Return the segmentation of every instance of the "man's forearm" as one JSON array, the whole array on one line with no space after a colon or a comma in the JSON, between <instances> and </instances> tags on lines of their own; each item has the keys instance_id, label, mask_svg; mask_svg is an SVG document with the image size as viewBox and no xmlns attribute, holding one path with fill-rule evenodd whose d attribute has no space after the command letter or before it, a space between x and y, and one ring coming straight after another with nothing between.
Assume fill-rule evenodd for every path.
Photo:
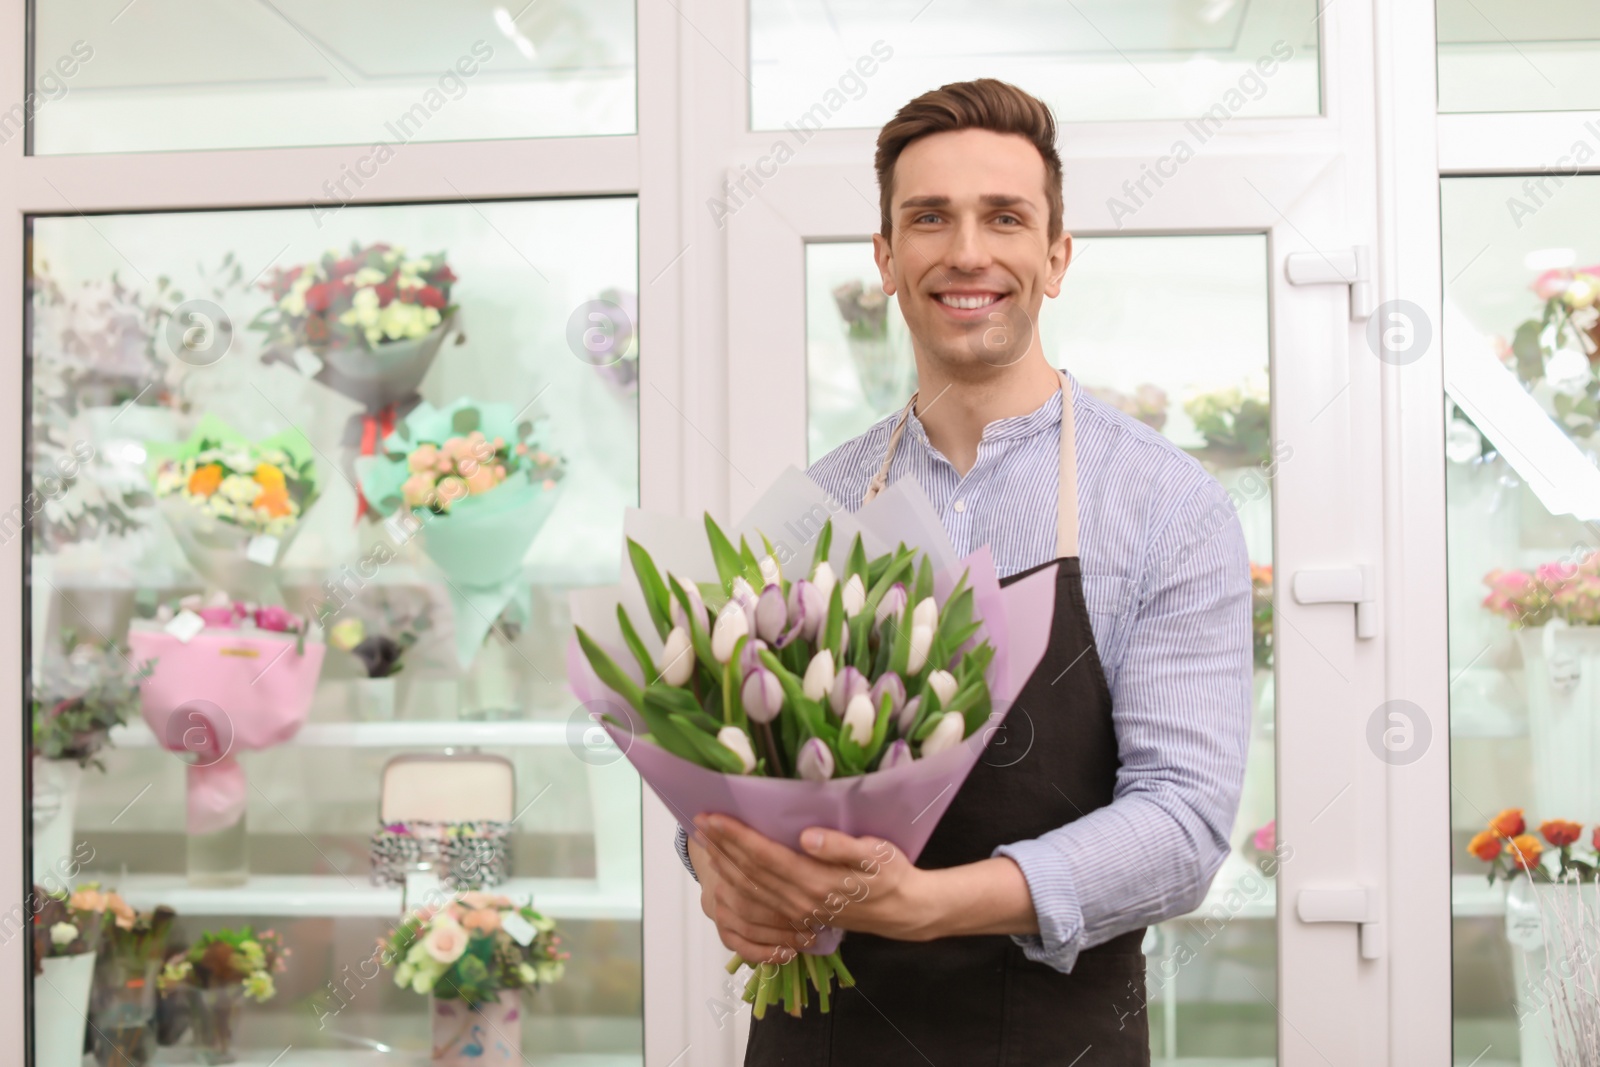
<instances>
[{"instance_id":1,"label":"man's forearm","mask_svg":"<svg viewBox=\"0 0 1600 1067\"><path fill-rule=\"evenodd\" d=\"M1039 926L1030 890L1019 866L1007 857L992 857L978 862L926 872L923 911L928 920L920 933L921 939L980 934L1038 934Z\"/></svg>"}]
</instances>

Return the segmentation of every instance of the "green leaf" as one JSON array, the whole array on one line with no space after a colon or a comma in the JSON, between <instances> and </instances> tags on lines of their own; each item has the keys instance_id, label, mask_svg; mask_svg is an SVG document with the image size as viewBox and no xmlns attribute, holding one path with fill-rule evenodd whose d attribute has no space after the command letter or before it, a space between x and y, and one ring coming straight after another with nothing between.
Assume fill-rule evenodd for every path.
<instances>
[{"instance_id":1,"label":"green leaf","mask_svg":"<svg viewBox=\"0 0 1600 1067\"><path fill-rule=\"evenodd\" d=\"M914 587L909 598L908 606L913 607L928 597L932 596L934 591L934 580L932 566L930 558L924 556L919 565Z\"/></svg>"},{"instance_id":2,"label":"green leaf","mask_svg":"<svg viewBox=\"0 0 1600 1067\"><path fill-rule=\"evenodd\" d=\"M831 591L827 617L820 635L822 647L826 648L833 654L836 667L841 666L840 636L845 620L842 602L843 581L837 581Z\"/></svg>"},{"instance_id":3,"label":"green leaf","mask_svg":"<svg viewBox=\"0 0 1600 1067\"><path fill-rule=\"evenodd\" d=\"M871 767L881 751L887 736L892 714L892 695L886 691L881 698L872 736L865 750L864 757L865 766Z\"/></svg>"},{"instance_id":4,"label":"green leaf","mask_svg":"<svg viewBox=\"0 0 1600 1067\"><path fill-rule=\"evenodd\" d=\"M658 683L645 688L644 701L646 707L674 717L675 721L680 720L698 730L714 736L724 725L702 708L692 693L682 688Z\"/></svg>"},{"instance_id":5,"label":"green leaf","mask_svg":"<svg viewBox=\"0 0 1600 1067\"><path fill-rule=\"evenodd\" d=\"M703 517L713 557L724 592L731 591L733 579L742 573L742 566L738 552L708 512Z\"/></svg>"},{"instance_id":6,"label":"green leaf","mask_svg":"<svg viewBox=\"0 0 1600 1067\"><path fill-rule=\"evenodd\" d=\"M643 593L647 608L660 637L664 640L670 631L671 621L667 589L648 551L630 537L627 542L629 557Z\"/></svg>"},{"instance_id":7,"label":"green leaf","mask_svg":"<svg viewBox=\"0 0 1600 1067\"><path fill-rule=\"evenodd\" d=\"M824 523L818 535L810 568L807 572L807 577L814 573L819 564L828 560L831 547L831 540L833 531L831 518Z\"/></svg>"},{"instance_id":8,"label":"green leaf","mask_svg":"<svg viewBox=\"0 0 1600 1067\"><path fill-rule=\"evenodd\" d=\"M857 533L847 560L845 573L837 577L841 586L850 576L860 574L864 583L868 581L868 563L861 535Z\"/></svg>"},{"instance_id":9,"label":"green leaf","mask_svg":"<svg viewBox=\"0 0 1600 1067\"><path fill-rule=\"evenodd\" d=\"M602 683L629 702L637 710L644 711L644 701L642 688L623 672L600 646L580 627L575 627L576 636L591 666Z\"/></svg>"},{"instance_id":10,"label":"green leaf","mask_svg":"<svg viewBox=\"0 0 1600 1067\"><path fill-rule=\"evenodd\" d=\"M764 587L765 583L757 558L750 547L746 538L741 536L739 555L743 575L758 594Z\"/></svg>"},{"instance_id":11,"label":"green leaf","mask_svg":"<svg viewBox=\"0 0 1600 1067\"><path fill-rule=\"evenodd\" d=\"M736 642L728 662L723 665L722 684L722 695L723 719L725 724L737 726L749 732L749 723L742 705L742 696L743 672L739 661L743 649L751 636L747 634L740 637Z\"/></svg>"},{"instance_id":12,"label":"green leaf","mask_svg":"<svg viewBox=\"0 0 1600 1067\"><path fill-rule=\"evenodd\" d=\"M628 646L640 668L642 676L647 683L657 679L660 672L651 659L648 651L636 632L626 611L622 604L618 603L616 610L619 627Z\"/></svg>"},{"instance_id":13,"label":"green leaf","mask_svg":"<svg viewBox=\"0 0 1600 1067\"><path fill-rule=\"evenodd\" d=\"M723 773L742 774L744 770L743 764L738 756L716 739L714 735L709 736L693 727L683 715L674 714L669 717L683 729L684 734L701 755L701 763Z\"/></svg>"},{"instance_id":14,"label":"green leaf","mask_svg":"<svg viewBox=\"0 0 1600 1067\"><path fill-rule=\"evenodd\" d=\"M690 622L690 638L700 664L715 677L720 677L721 665L715 660L710 641L710 635L703 623L694 616L687 593L675 577L669 575L668 580L671 584L672 593L678 600Z\"/></svg>"},{"instance_id":15,"label":"green leaf","mask_svg":"<svg viewBox=\"0 0 1600 1067\"><path fill-rule=\"evenodd\" d=\"M451 424L453 433L464 437L481 428L481 417L479 411L475 408L468 407L459 409L452 414Z\"/></svg>"}]
</instances>

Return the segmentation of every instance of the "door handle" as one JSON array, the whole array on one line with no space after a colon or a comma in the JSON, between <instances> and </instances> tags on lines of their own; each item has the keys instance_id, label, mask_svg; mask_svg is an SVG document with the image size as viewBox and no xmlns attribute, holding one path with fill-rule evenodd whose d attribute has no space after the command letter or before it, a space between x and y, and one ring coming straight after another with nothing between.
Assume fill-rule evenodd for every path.
<instances>
[{"instance_id":1,"label":"door handle","mask_svg":"<svg viewBox=\"0 0 1600 1067\"><path fill-rule=\"evenodd\" d=\"M1301 922L1338 922L1353 923L1358 926L1361 958L1368 960L1382 958L1386 948L1381 916L1381 901L1376 888L1360 886L1335 887L1302 889L1297 896L1296 911Z\"/></svg>"},{"instance_id":2,"label":"door handle","mask_svg":"<svg viewBox=\"0 0 1600 1067\"><path fill-rule=\"evenodd\" d=\"M1318 570L1302 570L1295 572L1292 584L1294 599L1301 604L1350 603L1355 606L1357 638L1370 639L1378 635L1378 623L1375 568L1371 565L1363 564L1353 567Z\"/></svg>"},{"instance_id":3,"label":"door handle","mask_svg":"<svg viewBox=\"0 0 1600 1067\"><path fill-rule=\"evenodd\" d=\"M1369 246L1357 245L1349 248L1291 253L1285 257L1285 275L1292 285L1342 284L1349 286L1349 308L1351 321L1363 322L1374 312L1373 288Z\"/></svg>"}]
</instances>

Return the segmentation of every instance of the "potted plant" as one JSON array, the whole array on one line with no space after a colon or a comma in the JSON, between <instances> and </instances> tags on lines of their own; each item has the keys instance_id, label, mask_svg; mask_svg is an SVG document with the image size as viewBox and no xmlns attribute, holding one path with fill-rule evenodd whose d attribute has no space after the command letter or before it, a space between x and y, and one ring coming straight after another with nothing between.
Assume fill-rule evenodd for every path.
<instances>
[{"instance_id":1,"label":"potted plant","mask_svg":"<svg viewBox=\"0 0 1600 1067\"><path fill-rule=\"evenodd\" d=\"M34 1067L81 1067L91 986L93 980L102 913L74 906L74 900L83 901L63 891L50 892L35 884L32 895L36 905L32 926L34 993Z\"/></svg>"},{"instance_id":2,"label":"potted plant","mask_svg":"<svg viewBox=\"0 0 1600 1067\"><path fill-rule=\"evenodd\" d=\"M90 1008L93 1051L100 1067L142 1067L150 1062L156 1046L156 1013L157 981L169 931L177 913L164 905L147 913L137 912L113 891L105 891L92 882L81 887L71 897L73 907L111 917L103 922Z\"/></svg>"},{"instance_id":3,"label":"potted plant","mask_svg":"<svg viewBox=\"0 0 1600 1067\"><path fill-rule=\"evenodd\" d=\"M379 962L394 969L395 984L430 997L432 1025L432 1062L447 1067L494 1067L521 1063L521 998L524 990L552 984L561 978L568 953L561 949L554 923L527 903L518 905L505 896L466 891L438 908L426 907L411 913L380 947Z\"/></svg>"},{"instance_id":4,"label":"potted plant","mask_svg":"<svg viewBox=\"0 0 1600 1067\"><path fill-rule=\"evenodd\" d=\"M240 1008L246 998L262 1004L276 995L273 975L286 969L289 952L278 935L269 929L257 935L251 926L203 933L193 946L169 956L158 981L163 994L186 993L196 1058L203 1064L221 1064L235 1062L234 1040Z\"/></svg>"},{"instance_id":5,"label":"potted plant","mask_svg":"<svg viewBox=\"0 0 1600 1067\"><path fill-rule=\"evenodd\" d=\"M51 881L51 888L67 888L75 870L69 863L76 806L83 769L91 765L104 770L98 754L108 745L111 728L125 724L139 706L141 682L151 674L148 666L135 668L121 648L79 641L71 629L64 631L62 654L44 658L41 676L34 680L32 699L32 766L33 874L35 881Z\"/></svg>"},{"instance_id":6,"label":"potted plant","mask_svg":"<svg viewBox=\"0 0 1600 1067\"><path fill-rule=\"evenodd\" d=\"M1535 801L1539 810L1561 811L1587 824L1600 823L1600 777L1592 772L1600 753L1600 613L1600 551L1541 565L1530 571L1493 569L1482 579L1490 591L1481 603L1492 613L1506 619L1520 646L1524 666Z\"/></svg>"},{"instance_id":7,"label":"potted plant","mask_svg":"<svg viewBox=\"0 0 1600 1067\"><path fill-rule=\"evenodd\" d=\"M404 656L432 626L431 612L427 603L414 612L401 612L385 598L377 604L336 622L325 616L323 621L328 633L328 643L337 649L350 653L360 664L365 674L354 686L352 716L359 720L389 721L396 717L396 676L404 668Z\"/></svg>"}]
</instances>

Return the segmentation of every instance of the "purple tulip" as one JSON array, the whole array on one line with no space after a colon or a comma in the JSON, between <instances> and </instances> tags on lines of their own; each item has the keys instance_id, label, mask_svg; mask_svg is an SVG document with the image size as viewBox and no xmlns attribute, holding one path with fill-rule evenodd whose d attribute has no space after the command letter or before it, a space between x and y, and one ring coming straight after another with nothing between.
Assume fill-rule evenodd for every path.
<instances>
[{"instance_id":1,"label":"purple tulip","mask_svg":"<svg viewBox=\"0 0 1600 1067\"><path fill-rule=\"evenodd\" d=\"M826 618L828 604L818 586L806 579L800 579L791 585L787 606L789 628L779 643L784 646L797 635L809 641L815 640Z\"/></svg>"},{"instance_id":2,"label":"purple tulip","mask_svg":"<svg viewBox=\"0 0 1600 1067\"><path fill-rule=\"evenodd\" d=\"M741 696L746 714L757 723L770 723L781 711L784 696L782 686L776 675L763 667L759 667L746 676L741 691Z\"/></svg>"},{"instance_id":3,"label":"purple tulip","mask_svg":"<svg viewBox=\"0 0 1600 1067\"><path fill-rule=\"evenodd\" d=\"M888 671L871 686L870 697L874 711L881 707L883 694L887 691L891 696L890 711L891 717L898 715L904 706L906 695L904 683L898 675Z\"/></svg>"},{"instance_id":4,"label":"purple tulip","mask_svg":"<svg viewBox=\"0 0 1600 1067\"><path fill-rule=\"evenodd\" d=\"M768 647L767 643L757 638L751 637L747 639L741 649L740 656L740 667L741 675L747 677L755 671L764 667L758 653Z\"/></svg>"},{"instance_id":5,"label":"purple tulip","mask_svg":"<svg viewBox=\"0 0 1600 1067\"><path fill-rule=\"evenodd\" d=\"M886 745L878 770L886 770L912 763L915 757L910 744L906 741L897 739Z\"/></svg>"},{"instance_id":6,"label":"purple tulip","mask_svg":"<svg viewBox=\"0 0 1600 1067\"><path fill-rule=\"evenodd\" d=\"M899 582L893 584L880 601L875 613L874 630L880 630L886 619L892 618L890 625L896 625L905 608L909 596L904 584Z\"/></svg>"},{"instance_id":7,"label":"purple tulip","mask_svg":"<svg viewBox=\"0 0 1600 1067\"><path fill-rule=\"evenodd\" d=\"M834 758L826 743L818 738L811 738L802 745L797 760L797 770L800 778L813 781L825 781L832 778L834 770Z\"/></svg>"},{"instance_id":8,"label":"purple tulip","mask_svg":"<svg viewBox=\"0 0 1600 1067\"><path fill-rule=\"evenodd\" d=\"M910 698L900 710L896 720L898 730L903 735L908 734L914 724L920 709L920 694Z\"/></svg>"},{"instance_id":9,"label":"purple tulip","mask_svg":"<svg viewBox=\"0 0 1600 1067\"><path fill-rule=\"evenodd\" d=\"M779 586L775 584L768 584L757 598L754 632L763 640L770 642L776 641L783 632L787 621L787 614L783 594Z\"/></svg>"},{"instance_id":10,"label":"purple tulip","mask_svg":"<svg viewBox=\"0 0 1600 1067\"><path fill-rule=\"evenodd\" d=\"M870 685L865 676L856 668L847 666L835 676L828 695L830 707L835 716L842 717L851 700L858 695L866 695L869 691Z\"/></svg>"}]
</instances>

